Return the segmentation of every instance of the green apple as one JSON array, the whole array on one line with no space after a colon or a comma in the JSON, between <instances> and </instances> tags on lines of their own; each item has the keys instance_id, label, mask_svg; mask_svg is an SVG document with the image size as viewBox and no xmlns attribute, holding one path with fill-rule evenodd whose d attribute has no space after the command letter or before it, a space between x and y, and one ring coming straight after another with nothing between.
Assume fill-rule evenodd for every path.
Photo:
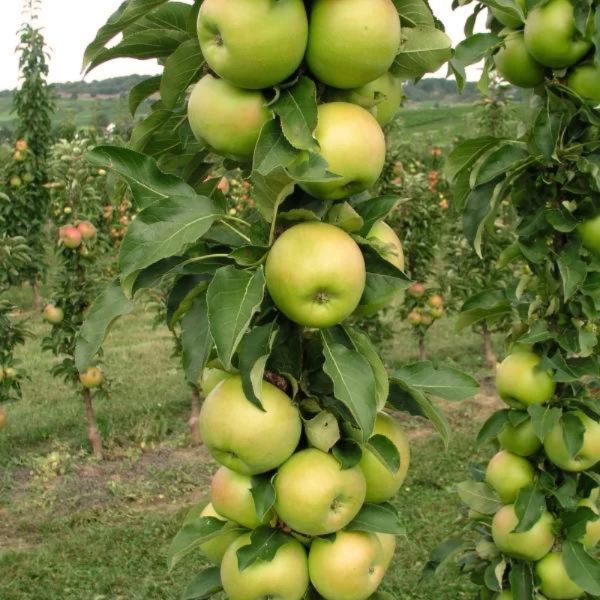
<instances>
[{"instance_id":1,"label":"green apple","mask_svg":"<svg viewBox=\"0 0 600 600\"><path fill-rule=\"evenodd\" d=\"M514 14L501 8L491 8L490 10L495 19L500 23L506 27L512 29L516 29L522 26L523 22L518 18L512 15ZM526 0L516 0L517 3L521 8L524 14L527 9L526 4Z\"/></svg>"},{"instance_id":2,"label":"green apple","mask_svg":"<svg viewBox=\"0 0 600 600\"><path fill-rule=\"evenodd\" d=\"M217 385L222 381L230 377L231 373L225 370L220 360L216 359L208 362L206 366L202 371L198 384L204 396L208 396Z\"/></svg>"},{"instance_id":3,"label":"green apple","mask_svg":"<svg viewBox=\"0 0 600 600\"><path fill-rule=\"evenodd\" d=\"M323 181L301 183L300 187L316 198L329 201L338 200L366 191L376 183L385 165L386 144L383 132L375 117L365 109L357 105L345 102L331 102L318 106L318 123L314 135L320 146L319 154L328 162L328 170L339 177Z\"/></svg>"},{"instance_id":4,"label":"green apple","mask_svg":"<svg viewBox=\"0 0 600 600\"><path fill-rule=\"evenodd\" d=\"M63 321L64 317L64 313L62 309L58 307L53 304L47 304L43 311L43 316L44 320L51 324L55 325L59 324Z\"/></svg>"},{"instance_id":5,"label":"green apple","mask_svg":"<svg viewBox=\"0 0 600 600\"><path fill-rule=\"evenodd\" d=\"M279 468L274 483L276 493L275 510L281 520L292 529L302 534L315 536L333 533L345 527L358 513L365 499L366 491L366 481L358 466L344 470L332 455L310 447L295 454Z\"/></svg>"},{"instance_id":6,"label":"green apple","mask_svg":"<svg viewBox=\"0 0 600 600\"><path fill-rule=\"evenodd\" d=\"M535 478L535 472L534 468L528 460L520 456L511 453L503 449L495 455L487 465L485 480L498 494L504 504L510 504L515 502L520 491L525 487L533 483Z\"/></svg>"},{"instance_id":7,"label":"green apple","mask_svg":"<svg viewBox=\"0 0 600 600\"><path fill-rule=\"evenodd\" d=\"M202 554L215 564L220 564L227 548L241 535L239 527L234 523L228 522L221 530L219 535L212 539L200 545L199 548ZM216 518L222 521L227 521L216 511L210 502L202 511L199 516Z\"/></svg>"},{"instance_id":8,"label":"green apple","mask_svg":"<svg viewBox=\"0 0 600 600\"><path fill-rule=\"evenodd\" d=\"M513 425L508 421L497 436L501 447L516 455L526 457L536 453L542 447L542 443L537 436L533 427L531 419L528 418L517 426Z\"/></svg>"},{"instance_id":9,"label":"green apple","mask_svg":"<svg viewBox=\"0 0 600 600\"><path fill-rule=\"evenodd\" d=\"M263 473L275 469L292 455L298 444L302 428L299 411L288 396L278 388L267 382L262 382L261 402L264 410L260 409L245 398L240 376L232 376L217 386L205 399L200 413L199 424L201 435L205 445L215 459L221 464L235 471L250 475Z\"/></svg>"},{"instance_id":10,"label":"green apple","mask_svg":"<svg viewBox=\"0 0 600 600\"><path fill-rule=\"evenodd\" d=\"M271 561L258 560L243 570L239 569L237 550L251 543L250 534L241 536L228 547L221 564L221 580L223 588L229 600L263 600L267 599L280 600L302 600L309 585L308 565L306 552L302 544L293 537L289 537L289 541L278 548L275 555Z\"/></svg>"},{"instance_id":11,"label":"green apple","mask_svg":"<svg viewBox=\"0 0 600 600\"><path fill-rule=\"evenodd\" d=\"M367 235L367 239L377 242L382 250L382 254L386 260L404 272L405 261L402 243L394 230L386 223L382 220L378 220L371 228Z\"/></svg>"},{"instance_id":12,"label":"green apple","mask_svg":"<svg viewBox=\"0 0 600 600\"><path fill-rule=\"evenodd\" d=\"M273 516L272 510L261 520L257 514L251 490L252 486L252 480L251 476L233 471L225 467L221 467L214 475L211 484L211 501L214 508L219 514L250 529L254 529L269 522Z\"/></svg>"},{"instance_id":13,"label":"green apple","mask_svg":"<svg viewBox=\"0 0 600 600\"><path fill-rule=\"evenodd\" d=\"M190 126L195 136L209 145L218 153L235 159L246 160L251 158L263 125L272 118L262 92L242 89L237 87L226 81L207 74L194 87L188 102L188 118Z\"/></svg>"},{"instance_id":14,"label":"green apple","mask_svg":"<svg viewBox=\"0 0 600 600\"><path fill-rule=\"evenodd\" d=\"M101 369L97 367L90 367L80 374L79 377L81 383L84 387L89 389L98 387L102 385L104 378L103 373Z\"/></svg>"},{"instance_id":15,"label":"green apple","mask_svg":"<svg viewBox=\"0 0 600 600\"><path fill-rule=\"evenodd\" d=\"M567 86L583 98L596 102L600 102L600 67L592 63L585 63L574 68L568 77L567 82ZM600 247L600 242L598 243Z\"/></svg>"},{"instance_id":16,"label":"green apple","mask_svg":"<svg viewBox=\"0 0 600 600\"><path fill-rule=\"evenodd\" d=\"M542 359L533 352L521 351L510 354L498 367L496 375L496 388L501 398L509 405L516 408L523 408L530 405L544 405L553 397L556 385L550 372L537 368Z\"/></svg>"},{"instance_id":17,"label":"green apple","mask_svg":"<svg viewBox=\"0 0 600 600\"><path fill-rule=\"evenodd\" d=\"M363 294L366 278L365 262L360 248L350 235L343 230L330 224L314 221L293 225L276 240L267 257L265 272L267 289L276 306L291 320L306 327L323 328L334 326L344 320L355 310Z\"/></svg>"},{"instance_id":18,"label":"green apple","mask_svg":"<svg viewBox=\"0 0 600 600\"><path fill-rule=\"evenodd\" d=\"M383 550L383 554L384 558L383 562L384 566L384 570L387 571L393 559L395 553L396 545L396 536L392 534L380 533L376 533L377 538L378 538Z\"/></svg>"},{"instance_id":19,"label":"green apple","mask_svg":"<svg viewBox=\"0 0 600 600\"><path fill-rule=\"evenodd\" d=\"M600 213L596 216L587 220L578 226L578 231L585 249L586 248L591 252L600 255Z\"/></svg>"},{"instance_id":20,"label":"green apple","mask_svg":"<svg viewBox=\"0 0 600 600\"><path fill-rule=\"evenodd\" d=\"M333 541L318 538L314 540L311 546L308 559L310 579L317 592L327 600L366 600L378 589L385 573L385 557L383 548L376 534L368 532L354 531L339 531Z\"/></svg>"},{"instance_id":21,"label":"green apple","mask_svg":"<svg viewBox=\"0 0 600 600\"><path fill-rule=\"evenodd\" d=\"M544 82L545 76L545 67L536 61L529 53L525 44L523 33L519 31L510 33L504 40L504 44L494 56L494 63L499 74L507 81L519 87L526 88L532 88L537 86Z\"/></svg>"},{"instance_id":22,"label":"green apple","mask_svg":"<svg viewBox=\"0 0 600 600\"><path fill-rule=\"evenodd\" d=\"M559 422L546 436L544 442L544 447L546 454L551 462L563 470L570 472L579 472L587 470L591 468L600 461L600 423L591 418L581 411L572 411L568 413L579 418L585 430L582 447L574 458L570 458L568 450L563 435L563 426Z\"/></svg>"},{"instance_id":23,"label":"green apple","mask_svg":"<svg viewBox=\"0 0 600 600\"><path fill-rule=\"evenodd\" d=\"M548 600L566 600L579 598L584 595L585 591L576 584L568 575L564 563L562 552L550 552L535 565L535 571L540 583L540 590Z\"/></svg>"},{"instance_id":24,"label":"green apple","mask_svg":"<svg viewBox=\"0 0 600 600\"><path fill-rule=\"evenodd\" d=\"M410 461L410 449L408 439L399 424L390 416L380 413L376 419L373 435L385 435L396 447L400 456L400 467L395 473L391 473L387 468L369 449L365 447L359 465L365 477L367 488L365 501L371 503L381 503L389 500L395 496L399 490L406 477Z\"/></svg>"},{"instance_id":25,"label":"green apple","mask_svg":"<svg viewBox=\"0 0 600 600\"><path fill-rule=\"evenodd\" d=\"M530 11L526 20L524 32L526 46L533 58L543 65L555 69L560 69L572 66L583 58L592 47L591 36L593 29L589 28L589 35L582 39L576 27L574 6L572 0L551 0L544 4L540 4Z\"/></svg>"},{"instance_id":26,"label":"green apple","mask_svg":"<svg viewBox=\"0 0 600 600\"><path fill-rule=\"evenodd\" d=\"M399 51L401 39L401 28L398 12L392 0L314 0L312 4L309 25L309 35L306 59L310 69L317 79L334 88L349 89L364 85L378 78L390 69Z\"/></svg>"},{"instance_id":27,"label":"green apple","mask_svg":"<svg viewBox=\"0 0 600 600\"><path fill-rule=\"evenodd\" d=\"M495 600L514 600L514 597L511 590L506 590L495 596ZM535 595L535 600L547 600L538 594Z\"/></svg>"},{"instance_id":28,"label":"green apple","mask_svg":"<svg viewBox=\"0 0 600 600\"><path fill-rule=\"evenodd\" d=\"M308 38L308 20L303 0L208 0L204 0L200 8L198 20L198 36L203 56L211 69L221 77L242 88L259 89L273 86L285 80L296 71L304 57Z\"/></svg>"},{"instance_id":29,"label":"green apple","mask_svg":"<svg viewBox=\"0 0 600 600\"><path fill-rule=\"evenodd\" d=\"M600 516L596 520L592 520L587 523L585 535L582 540L583 545L590 551L594 550L599 543L600 545ZM581 499L578 503L578 507L586 507L592 510L596 515L600 515L600 512L598 508L597 501L593 495L588 498Z\"/></svg>"},{"instance_id":30,"label":"green apple","mask_svg":"<svg viewBox=\"0 0 600 600\"><path fill-rule=\"evenodd\" d=\"M368 110L373 114L381 126L389 124L394 118L400 106L403 96L402 81L389 72L376 79L360 87L346 90L331 88L326 92L327 101L338 101L356 104Z\"/></svg>"},{"instance_id":31,"label":"green apple","mask_svg":"<svg viewBox=\"0 0 600 600\"><path fill-rule=\"evenodd\" d=\"M515 512L514 505L508 505L501 508L494 516L492 523L492 535L494 542L502 553L515 558L531 561L536 561L542 558L551 550L555 540L553 531L554 523L554 517L546 510L530 530L520 533L513 533L518 524L518 518Z\"/></svg>"}]
</instances>

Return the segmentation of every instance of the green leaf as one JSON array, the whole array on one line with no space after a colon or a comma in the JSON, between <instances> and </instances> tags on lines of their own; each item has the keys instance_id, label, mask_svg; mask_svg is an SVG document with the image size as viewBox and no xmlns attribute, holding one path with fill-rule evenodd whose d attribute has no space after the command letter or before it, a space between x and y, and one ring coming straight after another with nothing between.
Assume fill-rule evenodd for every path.
<instances>
[{"instance_id":1,"label":"green leaf","mask_svg":"<svg viewBox=\"0 0 600 600\"><path fill-rule=\"evenodd\" d=\"M531 567L531 563L518 562L514 561L509 576L509 581L514 600L532 600L534 597L534 575Z\"/></svg>"},{"instance_id":2,"label":"green leaf","mask_svg":"<svg viewBox=\"0 0 600 600\"><path fill-rule=\"evenodd\" d=\"M347 407L361 431L364 442L369 438L373 430L377 410L376 401L375 381L372 370L367 360L359 353L333 341L331 333L326 330L321 330L321 336L325 361L323 369L333 383L335 397Z\"/></svg>"},{"instance_id":3,"label":"green leaf","mask_svg":"<svg viewBox=\"0 0 600 600\"><path fill-rule=\"evenodd\" d=\"M480 387L477 381L472 377L463 372L453 368L441 365L436 367L429 360L410 364L395 370L390 376L391 380L426 394L431 394L452 401L459 401L471 397L479 391Z\"/></svg>"},{"instance_id":4,"label":"green leaf","mask_svg":"<svg viewBox=\"0 0 600 600\"><path fill-rule=\"evenodd\" d=\"M546 436L561 420L562 412L559 408L547 406L532 405L528 407L528 412L531 417L532 425L536 435L542 442L544 441Z\"/></svg>"},{"instance_id":5,"label":"green leaf","mask_svg":"<svg viewBox=\"0 0 600 600\"><path fill-rule=\"evenodd\" d=\"M557 262L563 283L564 297L565 300L570 299L585 281L587 274L587 265L580 259L578 250L575 245L571 245L561 252L558 257Z\"/></svg>"},{"instance_id":6,"label":"green leaf","mask_svg":"<svg viewBox=\"0 0 600 600\"><path fill-rule=\"evenodd\" d=\"M259 138L255 147L253 159L253 171L265 177L278 168L287 169L298 156L298 152L287 140L281 128L280 122L276 119L272 119L264 124L261 130Z\"/></svg>"},{"instance_id":7,"label":"green leaf","mask_svg":"<svg viewBox=\"0 0 600 600\"><path fill-rule=\"evenodd\" d=\"M408 79L420 77L425 74L437 71L452 55L452 43L449 37L443 32L436 28L424 25L419 25L413 28L403 28L402 33L402 40L399 52L391 69L392 73L397 77Z\"/></svg>"},{"instance_id":8,"label":"green leaf","mask_svg":"<svg viewBox=\"0 0 600 600\"><path fill-rule=\"evenodd\" d=\"M126 295L131 295L136 276L143 269L161 260L185 251L189 246L201 239L223 211L211 198L200 196L193 198L186 196L173 196L166 199L159 200L141 211L131 223L121 246L119 261L123 287Z\"/></svg>"},{"instance_id":9,"label":"green leaf","mask_svg":"<svg viewBox=\"0 0 600 600\"><path fill-rule=\"evenodd\" d=\"M404 535L406 532L400 521L398 513L393 505L389 503L377 504L373 504L365 503L362 507L357 516L347 525L346 529L350 531L361 531L399 535Z\"/></svg>"},{"instance_id":10,"label":"green leaf","mask_svg":"<svg viewBox=\"0 0 600 600\"><path fill-rule=\"evenodd\" d=\"M555 151L563 125L564 117L561 111L552 110L549 99L541 108L535 120L532 132L533 141L546 160L551 160Z\"/></svg>"},{"instance_id":11,"label":"green leaf","mask_svg":"<svg viewBox=\"0 0 600 600\"><path fill-rule=\"evenodd\" d=\"M317 125L317 103L316 86L312 80L303 76L294 86L281 90L279 98L270 106L280 118L283 132L287 140L293 147L301 150L318 151L318 144L314 138L313 133Z\"/></svg>"},{"instance_id":12,"label":"green leaf","mask_svg":"<svg viewBox=\"0 0 600 600\"><path fill-rule=\"evenodd\" d=\"M208 359L212 345L212 339L208 322L208 317L206 301L206 294L202 294L194 299L190 309L181 320L182 364L187 381L195 385L197 384L198 378Z\"/></svg>"},{"instance_id":13,"label":"green leaf","mask_svg":"<svg viewBox=\"0 0 600 600\"><path fill-rule=\"evenodd\" d=\"M247 399L262 410L261 398L264 372L277 332L274 321L255 327L242 338L239 348L239 369L242 379L242 386Z\"/></svg>"},{"instance_id":14,"label":"green leaf","mask_svg":"<svg viewBox=\"0 0 600 600\"><path fill-rule=\"evenodd\" d=\"M127 181L130 187L138 209L144 209L158 200L168 198L172 196L185 196L196 197L194 190L180 178L164 173L158 168L155 160L142 154L126 148L111 146L98 146L86 154L87 161L92 165L99 168L105 168L115 172Z\"/></svg>"},{"instance_id":15,"label":"green leaf","mask_svg":"<svg viewBox=\"0 0 600 600\"><path fill-rule=\"evenodd\" d=\"M205 600L222 590L220 571L220 567L210 567L197 574L188 585L181 596L180 600Z\"/></svg>"},{"instance_id":16,"label":"green leaf","mask_svg":"<svg viewBox=\"0 0 600 600\"><path fill-rule=\"evenodd\" d=\"M204 543L218 536L227 522L217 518L211 517L204 517L189 522L181 528L172 541L167 554L167 564L170 571L186 556Z\"/></svg>"},{"instance_id":17,"label":"green leaf","mask_svg":"<svg viewBox=\"0 0 600 600\"><path fill-rule=\"evenodd\" d=\"M258 310L263 300L265 287L264 272L262 266L254 272L242 271L232 266L228 266L218 270L209 286L207 294L208 314L211 332L216 346L218 355L226 369L230 369L233 356L247 330L253 316Z\"/></svg>"},{"instance_id":18,"label":"green leaf","mask_svg":"<svg viewBox=\"0 0 600 600\"><path fill-rule=\"evenodd\" d=\"M564 413L562 417L562 421L563 437L570 459L576 458L583 446L586 429L582 421L576 414L568 413Z\"/></svg>"},{"instance_id":19,"label":"green leaf","mask_svg":"<svg viewBox=\"0 0 600 600\"><path fill-rule=\"evenodd\" d=\"M507 170L514 167L522 161L529 159L530 155L526 145L519 142L504 142L499 145L485 152L476 162L473 166L470 176L470 184L472 188L487 184L505 175Z\"/></svg>"},{"instance_id":20,"label":"green leaf","mask_svg":"<svg viewBox=\"0 0 600 600\"><path fill-rule=\"evenodd\" d=\"M92 305L88 314L76 337L76 345L74 357L76 366L79 372L85 371L90 365L94 357L100 349L113 323L120 317L132 312L134 305L124 294L118 280L113 280L96 299Z\"/></svg>"},{"instance_id":21,"label":"green leaf","mask_svg":"<svg viewBox=\"0 0 600 600\"><path fill-rule=\"evenodd\" d=\"M591 557L587 552L581 543L570 540L566 540L563 545L563 557L564 563L568 576L578 585L588 593L594 596L600 595L600 561Z\"/></svg>"},{"instance_id":22,"label":"green leaf","mask_svg":"<svg viewBox=\"0 0 600 600\"><path fill-rule=\"evenodd\" d=\"M517 497L515 504L515 513L518 519L517 527L513 531L517 533L522 533L530 530L538 521L547 508L546 503L545 494L535 485L530 485L521 489Z\"/></svg>"},{"instance_id":23,"label":"green leaf","mask_svg":"<svg viewBox=\"0 0 600 600\"><path fill-rule=\"evenodd\" d=\"M463 548L465 541L461 538L451 538L439 544L431 553L428 561L423 569L420 580L428 579L435 576L440 567L459 551Z\"/></svg>"},{"instance_id":24,"label":"green leaf","mask_svg":"<svg viewBox=\"0 0 600 600\"><path fill-rule=\"evenodd\" d=\"M272 223L276 218L277 212L280 205L294 190L294 181L283 167L278 167L265 176L255 170L252 177L254 185L254 198L256 207L267 222Z\"/></svg>"},{"instance_id":25,"label":"green leaf","mask_svg":"<svg viewBox=\"0 0 600 600\"><path fill-rule=\"evenodd\" d=\"M371 451L374 455L386 468L391 474L396 474L400 468L401 458L396 446L390 439L383 435L377 434L370 438L366 444L366 448Z\"/></svg>"},{"instance_id":26,"label":"green leaf","mask_svg":"<svg viewBox=\"0 0 600 600\"><path fill-rule=\"evenodd\" d=\"M332 452L333 455L340 464L341 468L344 470L355 467L360 461L362 457L362 450L360 445L354 440L349 438L346 438L341 440L333 447Z\"/></svg>"},{"instance_id":27,"label":"green leaf","mask_svg":"<svg viewBox=\"0 0 600 600\"><path fill-rule=\"evenodd\" d=\"M446 164L444 168L444 173L449 180L454 180L459 174L465 170L469 170L479 157L490 149L496 147L499 142L497 138L487 136L480 138L468 139L458 144L450 153Z\"/></svg>"},{"instance_id":28,"label":"green leaf","mask_svg":"<svg viewBox=\"0 0 600 600\"><path fill-rule=\"evenodd\" d=\"M261 474L252 477L251 488L251 492L253 499L256 512L259 519L262 522L273 507L276 499L276 494L273 482L273 474Z\"/></svg>"},{"instance_id":29,"label":"green leaf","mask_svg":"<svg viewBox=\"0 0 600 600\"><path fill-rule=\"evenodd\" d=\"M168 0L130 0L122 3L119 7L109 18L106 23L98 31L94 40L87 47L84 54L82 69L84 69L91 63L98 53L104 49L105 44L118 34L122 32L126 27L144 16L158 6L165 3Z\"/></svg>"},{"instance_id":30,"label":"green leaf","mask_svg":"<svg viewBox=\"0 0 600 600\"><path fill-rule=\"evenodd\" d=\"M426 3L422 0L393 0L401 19L401 24L406 27L414 27L420 25L431 27L436 26L431 11Z\"/></svg>"},{"instance_id":31,"label":"green leaf","mask_svg":"<svg viewBox=\"0 0 600 600\"><path fill-rule=\"evenodd\" d=\"M494 412L486 421L479 432L477 438L477 444L482 445L496 439L498 435L506 425L509 422L508 419L509 410L504 409L499 411Z\"/></svg>"},{"instance_id":32,"label":"green leaf","mask_svg":"<svg viewBox=\"0 0 600 600\"><path fill-rule=\"evenodd\" d=\"M251 539L250 543L239 548L237 552L239 570L242 571L249 567L257 561L264 561L269 562L273 560L279 548L288 542L291 539L279 529L272 529L262 525L251 533Z\"/></svg>"},{"instance_id":33,"label":"green leaf","mask_svg":"<svg viewBox=\"0 0 600 600\"><path fill-rule=\"evenodd\" d=\"M175 107L179 101L184 95L189 86L199 78L204 64L202 53L197 39L192 39L184 42L166 59L160 86L160 93L162 102L165 108L170 109Z\"/></svg>"},{"instance_id":34,"label":"green leaf","mask_svg":"<svg viewBox=\"0 0 600 600\"><path fill-rule=\"evenodd\" d=\"M457 490L458 494L462 501L470 508L484 515L493 515L502 507L502 503L499 497L493 489L484 482L467 481L457 484Z\"/></svg>"},{"instance_id":35,"label":"green leaf","mask_svg":"<svg viewBox=\"0 0 600 600\"><path fill-rule=\"evenodd\" d=\"M162 76L158 75L143 80L132 88L129 93L129 109L132 116L134 116L142 102L155 93L159 92L162 78Z\"/></svg>"},{"instance_id":36,"label":"green leaf","mask_svg":"<svg viewBox=\"0 0 600 600\"><path fill-rule=\"evenodd\" d=\"M389 380L385 366L378 354L376 348L367 334L354 327L343 326L344 331L350 340L353 346L369 363L371 367L375 381L376 397L377 408L379 412L385 407L389 393Z\"/></svg>"},{"instance_id":37,"label":"green leaf","mask_svg":"<svg viewBox=\"0 0 600 600\"><path fill-rule=\"evenodd\" d=\"M374 224L381 219L386 219L391 212L403 201L398 196L392 195L386 195L374 198L370 198L362 202L353 204L353 207L363 220L363 226L360 232L363 237L367 236Z\"/></svg>"},{"instance_id":38,"label":"green leaf","mask_svg":"<svg viewBox=\"0 0 600 600\"><path fill-rule=\"evenodd\" d=\"M112 47L103 49L95 54L88 67L86 73L104 63L117 58L133 58L141 60L167 57L175 51L177 47L188 39L187 33L168 29L147 29L124 37L121 42Z\"/></svg>"},{"instance_id":39,"label":"green leaf","mask_svg":"<svg viewBox=\"0 0 600 600\"><path fill-rule=\"evenodd\" d=\"M574 541L581 541L586 534L588 526L591 523L599 520L600 516L587 506L580 506L574 510L563 515L562 515L562 521L563 529L566 533L567 539ZM574 494L576 494L574 489Z\"/></svg>"},{"instance_id":40,"label":"green leaf","mask_svg":"<svg viewBox=\"0 0 600 600\"><path fill-rule=\"evenodd\" d=\"M476 323L483 321L492 322L502 316L511 313L511 305L503 292L499 291L491 291L485 290L471 297L464 303L456 324L456 330L459 331Z\"/></svg>"}]
</instances>

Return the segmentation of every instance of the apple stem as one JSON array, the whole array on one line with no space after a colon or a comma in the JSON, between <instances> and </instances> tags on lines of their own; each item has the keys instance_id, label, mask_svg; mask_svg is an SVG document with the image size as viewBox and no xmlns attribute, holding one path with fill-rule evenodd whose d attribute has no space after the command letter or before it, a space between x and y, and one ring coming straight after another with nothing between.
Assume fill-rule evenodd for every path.
<instances>
[{"instance_id":1,"label":"apple stem","mask_svg":"<svg viewBox=\"0 0 600 600\"><path fill-rule=\"evenodd\" d=\"M495 370L497 362L497 357L493 349L492 343L492 339L491 334L488 327L485 321L482 328L483 355L486 367L490 369Z\"/></svg>"},{"instance_id":2,"label":"apple stem","mask_svg":"<svg viewBox=\"0 0 600 600\"><path fill-rule=\"evenodd\" d=\"M84 388L82 393L84 402L86 419L88 430L88 438L94 457L99 460L102 460L103 456L102 445L102 439L99 431L97 427L93 406L91 393L88 388Z\"/></svg>"},{"instance_id":3,"label":"apple stem","mask_svg":"<svg viewBox=\"0 0 600 600\"><path fill-rule=\"evenodd\" d=\"M423 361L427 360L427 355L424 336L419 336L418 340L419 358L422 362Z\"/></svg>"}]
</instances>

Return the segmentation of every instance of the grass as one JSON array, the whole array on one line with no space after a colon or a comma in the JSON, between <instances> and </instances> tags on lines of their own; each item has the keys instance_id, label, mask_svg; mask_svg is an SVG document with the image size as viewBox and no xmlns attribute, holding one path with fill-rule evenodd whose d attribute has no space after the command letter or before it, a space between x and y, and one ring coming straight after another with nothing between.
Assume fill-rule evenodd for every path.
<instances>
[{"instance_id":1,"label":"grass","mask_svg":"<svg viewBox=\"0 0 600 600\"><path fill-rule=\"evenodd\" d=\"M151 329L151 316L140 311L116 324L106 347L106 370L112 380L110 397L96 403L97 416L107 447L107 460L98 464L87 452L81 402L74 392L48 374L53 358L40 352L39 343L45 327L34 314L29 316L33 336L19 354L32 380L24 384L24 400L8 407L9 424L0 434L0 599L5 600L176 600L188 580L203 564L200 556L189 558L170 575L165 568L165 553L188 508L206 497L208 481L214 465L203 448L190 449L186 423L190 397L175 359L170 358L172 345L168 331ZM451 486L466 477L466 466L475 454L474 438L478 422L486 417L496 400L484 393L473 400L445 407L456 434L447 453L427 422L401 416L412 439L412 465L406 483L396 499L407 534L399 540L395 561L382 588L399 600L456 600L473 597L468 582L449 566L438 579L418 585L419 574L432 548L455 530L459 506ZM451 318L438 322L431 333L430 350L432 359L449 362L484 377L478 337L469 332L456 336ZM400 326L393 345L386 350L391 365L416 359L415 341L408 330Z\"/></svg>"}]
</instances>

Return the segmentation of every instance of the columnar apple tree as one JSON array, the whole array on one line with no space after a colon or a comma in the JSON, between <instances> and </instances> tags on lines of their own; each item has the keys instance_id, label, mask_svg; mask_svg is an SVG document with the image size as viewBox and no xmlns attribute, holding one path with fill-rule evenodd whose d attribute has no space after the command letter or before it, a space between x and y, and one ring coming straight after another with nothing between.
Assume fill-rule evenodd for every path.
<instances>
[{"instance_id":1,"label":"columnar apple tree","mask_svg":"<svg viewBox=\"0 0 600 600\"><path fill-rule=\"evenodd\" d=\"M94 166L111 169L127 180L139 211L121 244L120 275L97 300L80 332L76 356L78 368L87 369L113 321L129 309L137 292L168 281L170 303L181 312L181 341L186 377L194 383L203 372L205 399L200 416L201 439L219 466L210 487L211 504L192 509L167 556L170 568L198 548L215 566L199 571L182 597L207 598L223 589L230 599L278 597L366 600L380 585L402 528L391 500L400 488L409 466L409 444L400 426L384 409L393 407L430 417L446 440L449 428L430 395L459 399L474 392L476 382L460 372L417 362L388 375L369 338L345 320L357 310L369 309L410 284L395 257L395 246L370 233L398 203L398 197L370 195L384 165L386 144L380 123L397 109L399 80L436 70L450 55L450 44L426 4L413 0L314 0L204 0L191 6L176 2L130 0L122 4L87 49L84 62L89 69L115 57L159 58L165 71L133 88L129 101L134 110L142 99L158 92L150 114L133 130L130 148L98 147L88 155ZM252 182L254 206L244 211L244 220L230 213L218 184L221 175L241 167ZM123 40L111 47L105 46L119 32ZM208 172L219 175L205 182Z\"/></svg>"},{"instance_id":2,"label":"columnar apple tree","mask_svg":"<svg viewBox=\"0 0 600 600\"><path fill-rule=\"evenodd\" d=\"M483 56L487 62L483 82L492 68L514 85L531 89L531 113L526 129L519 138L474 138L461 144L451 156L451 169L464 213L464 232L478 251L500 203L509 199L517 214L516 241L502 251L501 262L506 265L516 260L528 265L506 307L516 322L508 336L509 352L497 371L497 390L507 406L487 420L478 437L481 443L492 442L498 451L487 465L473 469L477 480L461 484L458 491L470 510L471 525L464 541L446 544L444 549L461 551L461 563L481 588L480 597L508 600L600 598L598 489L600 485L600 408L597 392L600 382L600 347L598 341L598 319L600 312L600 145L598 104L600 100L600 10L597 3L560 0L521 3L510 0L491 0L476 5L477 12L490 7L492 32L471 35L457 48L452 66L460 81L466 64ZM474 306L482 315L499 307Z\"/></svg>"},{"instance_id":3,"label":"columnar apple tree","mask_svg":"<svg viewBox=\"0 0 600 600\"><path fill-rule=\"evenodd\" d=\"M52 199L53 237L57 254L57 272L54 278L51 300L43 309L43 319L51 325L51 330L42 342L43 349L51 352L61 360L52 367L52 374L73 385L82 396L87 426L87 437L95 458L102 458L102 441L94 413L93 398L106 393L103 372L95 363L80 373L76 367L74 359L76 335L93 300L103 277L103 255L111 246L108 235L98 235L98 230L103 224L102 206L105 200L102 192L105 185L105 177L86 162L84 155L90 144L84 140L76 140L72 142L60 142L54 149L50 165Z\"/></svg>"}]
</instances>

